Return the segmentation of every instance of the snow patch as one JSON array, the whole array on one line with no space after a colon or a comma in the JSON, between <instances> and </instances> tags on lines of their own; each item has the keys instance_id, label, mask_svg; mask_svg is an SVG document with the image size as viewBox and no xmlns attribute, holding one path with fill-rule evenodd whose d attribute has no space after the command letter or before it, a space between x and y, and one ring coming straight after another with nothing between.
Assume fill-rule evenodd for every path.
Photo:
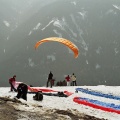
<instances>
[{"instance_id":1,"label":"snow patch","mask_svg":"<svg viewBox=\"0 0 120 120\"><path fill-rule=\"evenodd\" d=\"M119 53L119 51L116 47L115 49L114 47L115 55Z\"/></svg>"},{"instance_id":2,"label":"snow patch","mask_svg":"<svg viewBox=\"0 0 120 120\"><path fill-rule=\"evenodd\" d=\"M31 58L28 59L28 64L30 67L34 67L35 65Z\"/></svg>"},{"instance_id":3,"label":"snow patch","mask_svg":"<svg viewBox=\"0 0 120 120\"><path fill-rule=\"evenodd\" d=\"M96 51L97 54L101 54L100 53L102 49L101 47L98 47Z\"/></svg>"},{"instance_id":4,"label":"snow patch","mask_svg":"<svg viewBox=\"0 0 120 120\"><path fill-rule=\"evenodd\" d=\"M83 21L85 18L86 17L87 17L86 13L88 12L83 10L82 12L78 12L82 17Z\"/></svg>"},{"instance_id":5,"label":"snow patch","mask_svg":"<svg viewBox=\"0 0 120 120\"><path fill-rule=\"evenodd\" d=\"M4 26L10 27L10 23L8 21L4 21L2 22L6 25Z\"/></svg>"},{"instance_id":6,"label":"snow patch","mask_svg":"<svg viewBox=\"0 0 120 120\"><path fill-rule=\"evenodd\" d=\"M32 29L35 30L39 29L39 28L41 24L39 23Z\"/></svg>"},{"instance_id":7,"label":"snow patch","mask_svg":"<svg viewBox=\"0 0 120 120\"><path fill-rule=\"evenodd\" d=\"M33 94L27 94L27 96L28 100L26 101L19 99L21 102L27 104L27 106L17 106L19 110L31 111L38 112L38 111L42 112L46 111L43 109L48 109L46 108L53 109L66 110L70 109L71 110L75 109L82 113L83 113L100 118L102 118L110 120L119 120L120 116L120 114L112 113L113 112L108 112L97 109L92 108L85 105L75 103L74 101L73 103L73 98L77 96L80 97L80 96L89 98L90 99L98 100L103 102L110 103L108 102L113 103L117 105L118 104L119 106L120 102L119 100L110 99L98 96L90 95L91 94L86 94L81 92L75 93L75 89L81 87L79 88L89 89L94 91L101 92L105 94L110 94L120 96L120 86L110 86L100 85L98 86L68 86L62 87L64 86L58 87L54 87L53 85L53 90L63 91L66 90L74 93L74 94L66 98L62 97L48 96L46 95L45 94L42 102L40 102L33 100ZM0 96L10 96L12 98L18 94L15 92L7 92L11 89L8 87L0 87ZM43 106L42 108L36 107L38 106Z\"/></svg>"},{"instance_id":8,"label":"snow patch","mask_svg":"<svg viewBox=\"0 0 120 120\"><path fill-rule=\"evenodd\" d=\"M54 61L56 60L56 59L54 55L49 55L48 54L47 59Z\"/></svg>"},{"instance_id":9,"label":"snow patch","mask_svg":"<svg viewBox=\"0 0 120 120\"><path fill-rule=\"evenodd\" d=\"M76 2L76 1L70 2L74 5L78 4Z\"/></svg>"},{"instance_id":10,"label":"snow patch","mask_svg":"<svg viewBox=\"0 0 120 120\"><path fill-rule=\"evenodd\" d=\"M46 29L48 26L54 22L54 19L50 21L45 27L41 29L42 31Z\"/></svg>"},{"instance_id":11,"label":"snow patch","mask_svg":"<svg viewBox=\"0 0 120 120\"><path fill-rule=\"evenodd\" d=\"M102 67L98 64L96 64L95 68L98 69Z\"/></svg>"},{"instance_id":12,"label":"snow patch","mask_svg":"<svg viewBox=\"0 0 120 120\"><path fill-rule=\"evenodd\" d=\"M4 54L6 52L5 48L4 50Z\"/></svg>"},{"instance_id":13,"label":"snow patch","mask_svg":"<svg viewBox=\"0 0 120 120\"><path fill-rule=\"evenodd\" d=\"M30 31L28 35L31 35L32 33L32 31Z\"/></svg>"},{"instance_id":14,"label":"snow patch","mask_svg":"<svg viewBox=\"0 0 120 120\"><path fill-rule=\"evenodd\" d=\"M113 4L113 7L119 10L120 10L120 6L116 5Z\"/></svg>"}]
</instances>

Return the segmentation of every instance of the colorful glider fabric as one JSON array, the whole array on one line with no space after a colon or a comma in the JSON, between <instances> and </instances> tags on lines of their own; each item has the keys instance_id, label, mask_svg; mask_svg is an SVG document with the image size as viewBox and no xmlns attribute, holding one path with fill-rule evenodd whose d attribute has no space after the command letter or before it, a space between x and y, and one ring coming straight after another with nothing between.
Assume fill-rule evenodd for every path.
<instances>
[{"instance_id":1,"label":"colorful glider fabric","mask_svg":"<svg viewBox=\"0 0 120 120\"><path fill-rule=\"evenodd\" d=\"M27 84L28 88L28 89L30 93L35 92L42 91L44 93L55 93L62 92L66 95L69 96L73 94L72 92L66 91L59 91L47 88L41 87L31 87L28 85ZM18 87L20 83L23 83L21 82L16 81L13 86L14 86L15 89L17 89L17 87Z\"/></svg>"},{"instance_id":2,"label":"colorful glider fabric","mask_svg":"<svg viewBox=\"0 0 120 120\"><path fill-rule=\"evenodd\" d=\"M107 103L96 100L91 99L87 98L78 97L74 97L73 101L79 104L81 104L94 108L104 110L102 111L113 112L119 114L120 114L120 105L116 105L113 103Z\"/></svg>"},{"instance_id":3,"label":"colorful glider fabric","mask_svg":"<svg viewBox=\"0 0 120 120\"><path fill-rule=\"evenodd\" d=\"M47 88L37 87L32 87L28 86L28 90L31 92L35 92L42 91L44 93L57 93L62 91L58 91ZM74 93L67 91L63 91L64 94L68 96L72 95Z\"/></svg>"},{"instance_id":4,"label":"colorful glider fabric","mask_svg":"<svg viewBox=\"0 0 120 120\"><path fill-rule=\"evenodd\" d=\"M74 57L77 58L79 54L79 50L75 44L68 40L63 38L55 37L49 37L51 38L46 38L39 41L35 44L35 49L37 49L39 45L43 44L41 43L49 42L53 41L62 43L63 44L72 50L74 54Z\"/></svg>"},{"instance_id":5,"label":"colorful glider fabric","mask_svg":"<svg viewBox=\"0 0 120 120\"><path fill-rule=\"evenodd\" d=\"M74 90L78 91L88 94L89 94L93 95L107 98L116 100L120 100L120 96L115 96L110 94L106 94L99 92L94 91L87 89L81 88L77 88Z\"/></svg>"},{"instance_id":6,"label":"colorful glider fabric","mask_svg":"<svg viewBox=\"0 0 120 120\"><path fill-rule=\"evenodd\" d=\"M32 87L28 86L28 90L32 92L36 92L40 91L45 92L59 92L51 89L39 87Z\"/></svg>"}]
</instances>

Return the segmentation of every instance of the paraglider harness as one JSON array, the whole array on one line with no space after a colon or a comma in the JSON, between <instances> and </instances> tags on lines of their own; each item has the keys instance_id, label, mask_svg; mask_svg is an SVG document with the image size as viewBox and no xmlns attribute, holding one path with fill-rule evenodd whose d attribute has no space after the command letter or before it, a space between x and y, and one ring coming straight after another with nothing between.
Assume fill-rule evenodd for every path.
<instances>
[{"instance_id":1,"label":"paraglider harness","mask_svg":"<svg viewBox=\"0 0 120 120\"><path fill-rule=\"evenodd\" d=\"M58 92L58 96L61 97L69 97L66 95L62 92Z\"/></svg>"},{"instance_id":2,"label":"paraglider harness","mask_svg":"<svg viewBox=\"0 0 120 120\"><path fill-rule=\"evenodd\" d=\"M35 94L33 97L34 100L41 101L43 100L43 95L51 96L62 97L68 97L68 95L64 94L64 92L50 93L42 93L42 91L37 91L39 92L27 92L30 94Z\"/></svg>"},{"instance_id":3,"label":"paraglider harness","mask_svg":"<svg viewBox=\"0 0 120 120\"><path fill-rule=\"evenodd\" d=\"M43 96L42 91L38 91L35 95L34 97L33 95L33 99L38 101L42 101L43 100Z\"/></svg>"},{"instance_id":4,"label":"paraglider harness","mask_svg":"<svg viewBox=\"0 0 120 120\"><path fill-rule=\"evenodd\" d=\"M43 93L44 95L51 96L64 97L69 97L63 93L65 92L58 92L56 93Z\"/></svg>"}]
</instances>

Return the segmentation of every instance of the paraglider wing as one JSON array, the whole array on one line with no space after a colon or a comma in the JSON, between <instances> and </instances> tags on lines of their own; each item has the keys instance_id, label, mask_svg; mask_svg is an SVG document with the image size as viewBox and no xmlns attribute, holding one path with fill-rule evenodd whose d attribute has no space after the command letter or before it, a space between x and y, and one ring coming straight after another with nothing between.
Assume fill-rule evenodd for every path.
<instances>
[{"instance_id":1,"label":"paraglider wing","mask_svg":"<svg viewBox=\"0 0 120 120\"><path fill-rule=\"evenodd\" d=\"M77 58L79 53L79 51L76 45L70 41L66 39L57 37L49 37L51 38L46 38L39 41L35 44L35 49L37 49L39 45L40 45L45 42L47 42L54 41L59 42L65 45L71 49L74 53L74 57Z\"/></svg>"}]
</instances>

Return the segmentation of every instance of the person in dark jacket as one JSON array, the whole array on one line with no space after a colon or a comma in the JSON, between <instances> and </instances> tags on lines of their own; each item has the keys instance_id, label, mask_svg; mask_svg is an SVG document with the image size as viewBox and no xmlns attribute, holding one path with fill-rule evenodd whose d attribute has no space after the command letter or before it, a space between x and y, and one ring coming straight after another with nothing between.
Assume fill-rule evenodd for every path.
<instances>
[{"instance_id":1,"label":"person in dark jacket","mask_svg":"<svg viewBox=\"0 0 120 120\"><path fill-rule=\"evenodd\" d=\"M48 76L47 85L48 88L49 81L52 89L52 83L53 75L51 71L50 72Z\"/></svg>"},{"instance_id":2,"label":"person in dark jacket","mask_svg":"<svg viewBox=\"0 0 120 120\"><path fill-rule=\"evenodd\" d=\"M16 91L14 92L18 91L14 88L14 85L16 81L16 75L13 76L13 77L9 79L10 89L10 91Z\"/></svg>"},{"instance_id":3,"label":"person in dark jacket","mask_svg":"<svg viewBox=\"0 0 120 120\"><path fill-rule=\"evenodd\" d=\"M17 94L16 98L17 97L18 99L21 98L27 101L27 97L28 87L26 84L22 83L20 83L17 89L18 94Z\"/></svg>"}]
</instances>

